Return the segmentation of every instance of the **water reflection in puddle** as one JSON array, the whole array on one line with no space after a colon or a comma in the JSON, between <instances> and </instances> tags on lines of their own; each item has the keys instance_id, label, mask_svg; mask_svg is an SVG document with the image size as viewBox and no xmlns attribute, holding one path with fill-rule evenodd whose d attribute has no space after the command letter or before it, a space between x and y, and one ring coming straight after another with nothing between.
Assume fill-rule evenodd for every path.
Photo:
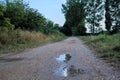
<instances>
[{"instance_id":1,"label":"water reflection in puddle","mask_svg":"<svg viewBox=\"0 0 120 80\"><path fill-rule=\"evenodd\" d=\"M64 54L62 55L61 55L57 58L55 59L58 61L59 61L63 62L65 59L65 54Z\"/></svg>"},{"instance_id":2,"label":"water reflection in puddle","mask_svg":"<svg viewBox=\"0 0 120 80\"><path fill-rule=\"evenodd\" d=\"M68 75L68 70L66 66L67 65L61 65L60 68L56 69L55 71L55 75L60 76L67 77Z\"/></svg>"},{"instance_id":3,"label":"water reflection in puddle","mask_svg":"<svg viewBox=\"0 0 120 80\"><path fill-rule=\"evenodd\" d=\"M56 57L56 60L62 62L67 62L71 59L71 55L69 54L64 54L60 55L57 59Z\"/></svg>"},{"instance_id":4,"label":"water reflection in puddle","mask_svg":"<svg viewBox=\"0 0 120 80\"><path fill-rule=\"evenodd\" d=\"M73 65L68 65L68 63L67 62L71 60L72 56L69 54L63 54L61 55L55 59L59 62L62 62L59 68L54 71L54 74L57 76L68 77L69 76L73 77L79 75L80 74L84 74L85 73L83 69L77 68Z\"/></svg>"},{"instance_id":5,"label":"water reflection in puddle","mask_svg":"<svg viewBox=\"0 0 120 80\"><path fill-rule=\"evenodd\" d=\"M55 71L55 75L63 77L69 77L67 76L72 77L74 77L80 74L84 74L85 73L83 69L77 68L79 69L75 68L75 66L74 65L68 66L70 67L65 66L61 65L63 66L59 66L61 67L56 70Z\"/></svg>"}]
</instances>

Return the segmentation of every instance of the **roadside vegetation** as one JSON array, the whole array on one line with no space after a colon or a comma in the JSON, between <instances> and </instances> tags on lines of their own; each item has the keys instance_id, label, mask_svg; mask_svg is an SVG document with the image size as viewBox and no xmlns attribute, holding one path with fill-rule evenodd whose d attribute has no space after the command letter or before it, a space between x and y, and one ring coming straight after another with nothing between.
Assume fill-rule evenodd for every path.
<instances>
[{"instance_id":1,"label":"roadside vegetation","mask_svg":"<svg viewBox=\"0 0 120 80\"><path fill-rule=\"evenodd\" d=\"M85 0L66 0L66 3L62 5L62 11L65 17L66 21L64 25L62 30L61 31L68 36L72 36L70 35L77 36L81 36L80 38L87 44L92 48L97 50L99 54L98 54L99 56L112 62L115 62L120 64L120 13L119 8L120 0ZM105 26L103 26L103 24L104 22ZM102 30L105 29L106 29L106 31ZM105 18L105 22L104 20ZM102 21L102 25L101 23ZM87 32L89 33L86 33Z\"/></svg>"},{"instance_id":2,"label":"roadside vegetation","mask_svg":"<svg viewBox=\"0 0 120 80\"><path fill-rule=\"evenodd\" d=\"M66 19L64 24L63 27L57 24L46 18L36 9L30 7L29 5L30 4L25 2L25 0L4 0L0 1L0 53L4 52L8 52L15 51L27 48L28 47L33 47L37 45L49 42L52 42L59 41L65 38L64 34L67 36L83 36L85 37L81 37L85 42L86 43L93 47L100 53L100 57L104 57L104 59L108 59L112 61L120 62L120 15L119 6L120 0L70 0L66 0L66 3L62 4L62 11ZM95 34L103 33L104 31L100 23L104 18L105 20L105 27L107 31L107 33L98 35ZM89 29L90 34L86 33L88 30L86 29ZM86 35L93 35L91 36L84 36Z\"/></svg>"},{"instance_id":3,"label":"roadside vegetation","mask_svg":"<svg viewBox=\"0 0 120 80\"><path fill-rule=\"evenodd\" d=\"M0 53L7 53L20 51L30 47L35 47L46 43L59 41L65 38L64 33L63 35L60 31L59 33L59 27L61 27L57 24L56 24L50 20L45 18L38 10L31 8L28 3L27 3L22 0L2 0L4 1L0 1Z\"/></svg>"},{"instance_id":4,"label":"roadside vegetation","mask_svg":"<svg viewBox=\"0 0 120 80\"><path fill-rule=\"evenodd\" d=\"M23 50L27 48L34 47L45 44L46 43L59 41L65 38L65 37L64 35L59 33L53 34L51 34L47 35L40 32L31 31L27 31L18 29L14 30L9 30L6 28L1 28L0 31L0 53L16 52L19 51Z\"/></svg>"},{"instance_id":5,"label":"roadside vegetation","mask_svg":"<svg viewBox=\"0 0 120 80\"><path fill-rule=\"evenodd\" d=\"M97 55L102 58L105 59L106 59L111 62L119 63L120 65L120 33L119 33L112 35L102 34L95 36L91 35L93 36L83 36L79 38L82 39L84 43L88 45L90 48L94 49L99 53Z\"/></svg>"}]
</instances>

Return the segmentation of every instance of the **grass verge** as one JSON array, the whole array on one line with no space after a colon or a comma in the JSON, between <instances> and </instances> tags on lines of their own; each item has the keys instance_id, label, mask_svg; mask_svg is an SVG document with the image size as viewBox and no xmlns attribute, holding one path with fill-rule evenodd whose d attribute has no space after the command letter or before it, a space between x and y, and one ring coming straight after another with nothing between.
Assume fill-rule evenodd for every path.
<instances>
[{"instance_id":1,"label":"grass verge","mask_svg":"<svg viewBox=\"0 0 120 80\"><path fill-rule=\"evenodd\" d=\"M64 39L65 37L64 35L59 33L46 35L40 32L31 31L33 32L20 30L19 29L17 30L9 30L5 28L3 29L4 28L0 29L0 53L6 53L15 52L22 51L27 48L38 47L36 46L42 45L47 43L59 41Z\"/></svg>"},{"instance_id":2,"label":"grass verge","mask_svg":"<svg viewBox=\"0 0 120 80\"><path fill-rule=\"evenodd\" d=\"M113 61L113 63L117 63L117 67L119 65L120 68L120 33L112 35L101 34L97 36L83 36L79 38L82 39L84 43L88 45L90 48L94 49L99 53L97 55L102 58L112 63Z\"/></svg>"}]
</instances>

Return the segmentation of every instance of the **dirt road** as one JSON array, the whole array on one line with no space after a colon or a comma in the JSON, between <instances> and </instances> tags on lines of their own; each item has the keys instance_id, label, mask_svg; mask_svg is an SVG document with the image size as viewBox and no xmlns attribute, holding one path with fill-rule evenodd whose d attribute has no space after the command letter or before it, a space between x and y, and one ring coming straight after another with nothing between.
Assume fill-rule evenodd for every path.
<instances>
[{"instance_id":1,"label":"dirt road","mask_svg":"<svg viewBox=\"0 0 120 80\"><path fill-rule=\"evenodd\" d=\"M0 57L0 80L120 80L120 75L119 71L114 71L112 67L108 66L105 62L101 60L96 58L91 50L86 47L78 38L74 37L71 37L63 41L45 45L45 46L34 48L35 49L25 50L25 51L18 54L14 54L3 56Z\"/></svg>"}]
</instances>

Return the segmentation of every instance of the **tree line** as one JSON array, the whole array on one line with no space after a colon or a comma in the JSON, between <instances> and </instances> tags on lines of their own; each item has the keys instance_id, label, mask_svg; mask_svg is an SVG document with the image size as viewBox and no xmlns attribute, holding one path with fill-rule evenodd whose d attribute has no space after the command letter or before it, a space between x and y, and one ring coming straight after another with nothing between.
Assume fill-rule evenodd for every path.
<instances>
[{"instance_id":1,"label":"tree line","mask_svg":"<svg viewBox=\"0 0 120 80\"><path fill-rule=\"evenodd\" d=\"M29 4L22 0L4 0L6 1L1 1L0 4L0 28L5 27L12 30L15 29L20 29L32 31L39 31L44 33L47 34L54 32L55 32L56 29L57 31L57 27L60 27L58 26L60 25L56 24L50 20L45 18L42 14L37 11L39 10L30 7Z\"/></svg>"},{"instance_id":2,"label":"tree line","mask_svg":"<svg viewBox=\"0 0 120 80\"><path fill-rule=\"evenodd\" d=\"M100 32L102 32L103 31L101 27L100 22L101 21L105 18L105 27L108 32L108 33L112 34L110 33L115 33L120 31L120 1L118 0L66 0L66 3L64 4L62 4L62 11L65 17L66 21L64 25L62 30L61 31L67 35L84 35L86 34L86 30L87 30L85 26L87 25L85 24L88 24L87 27L88 28L90 29L90 33L94 34Z\"/></svg>"},{"instance_id":3,"label":"tree line","mask_svg":"<svg viewBox=\"0 0 120 80\"><path fill-rule=\"evenodd\" d=\"M105 28L107 29L108 33L112 34L120 31L120 1L118 0L66 0L66 4L62 4L62 11L64 15L66 20L63 26L64 27L61 27L50 20L45 18L40 12L36 9L31 8L28 3L27 3L23 0L6 0L4 1L0 1L0 27L6 27L11 30L16 29L20 29L32 31L38 31L42 32L46 34L49 34L54 32L59 31L69 36L74 35L86 35L86 33L88 27L90 30L90 33L94 34L103 31L101 27L100 22L101 21L105 18ZM85 26L88 26L86 28Z\"/></svg>"},{"instance_id":4,"label":"tree line","mask_svg":"<svg viewBox=\"0 0 120 80\"><path fill-rule=\"evenodd\" d=\"M105 15L106 21L105 20L106 28L107 29L109 33L115 33L119 31L120 31L120 0L106 0L105 3L105 11L106 11Z\"/></svg>"}]
</instances>

